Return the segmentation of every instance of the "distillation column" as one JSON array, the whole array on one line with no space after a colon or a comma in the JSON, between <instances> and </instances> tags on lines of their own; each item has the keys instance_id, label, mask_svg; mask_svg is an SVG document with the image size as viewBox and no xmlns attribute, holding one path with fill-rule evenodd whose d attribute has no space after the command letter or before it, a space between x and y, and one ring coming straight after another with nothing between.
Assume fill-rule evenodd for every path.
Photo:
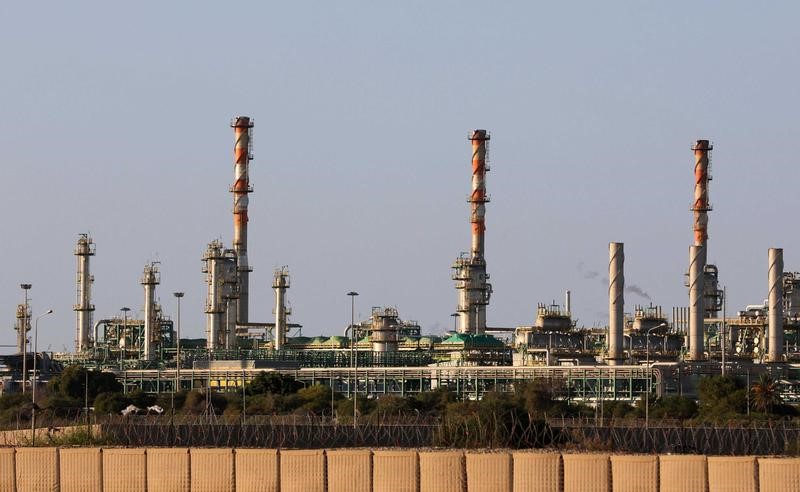
<instances>
[{"instance_id":1,"label":"distillation column","mask_svg":"<svg viewBox=\"0 0 800 492\"><path fill-rule=\"evenodd\" d=\"M457 259L453 266L454 271L453 275L459 294L459 300L457 310L459 314L459 333L484 334L486 326L486 307L489 303L493 287L488 282L489 276L486 272L486 264L484 254L485 214L485 205L489 200L486 193L485 174L489 169L486 163L487 143L490 138L486 130L478 130L472 132L469 137L472 144L472 191L468 201L471 205L471 250L469 255L463 254Z\"/></svg>"},{"instance_id":2,"label":"distillation column","mask_svg":"<svg viewBox=\"0 0 800 492\"><path fill-rule=\"evenodd\" d=\"M77 302L73 308L76 313L76 352L81 352L90 349L90 336L92 325L92 316L95 308L91 301L91 287L94 279L90 272L90 257L95 255L95 248L92 239L86 234L80 234L74 254L77 258Z\"/></svg>"},{"instance_id":3,"label":"distillation column","mask_svg":"<svg viewBox=\"0 0 800 492\"><path fill-rule=\"evenodd\" d=\"M694 201L692 209L694 213L694 244L690 247L689 270L689 358L696 361L704 359L704 321L706 308L705 295L705 279L704 274L707 260L708 218L708 213L711 209L709 202L708 188L709 174L709 152L713 149L708 140L697 140L693 147L695 162L694 174L695 176Z\"/></svg>"},{"instance_id":4,"label":"distillation column","mask_svg":"<svg viewBox=\"0 0 800 492\"><path fill-rule=\"evenodd\" d=\"M15 330L17 333L17 350L19 354L26 352L27 332L30 331L30 323L31 313L30 306L22 303L17 306L16 315L16 323Z\"/></svg>"},{"instance_id":5,"label":"distillation column","mask_svg":"<svg viewBox=\"0 0 800 492\"><path fill-rule=\"evenodd\" d=\"M253 270L249 267L247 255L248 194L253 191L249 183L249 163L252 158L251 151L251 137L253 124L249 117L243 116L237 116L231 123L235 133L234 158L234 169L235 179L231 191L234 197L234 227L233 248L237 256L238 300L235 304L236 308L236 315L232 325L239 323L246 324L249 320L249 273Z\"/></svg>"},{"instance_id":6,"label":"distillation column","mask_svg":"<svg viewBox=\"0 0 800 492\"><path fill-rule=\"evenodd\" d=\"M157 312L155 298L155 287L160 284L160 276L157 262L151 262L144 267L143 275L140 283L143 285L145 294L144 311L144 333L141 347L143 359L150 360L153 358L152 343L155 338L155 334L158 326Z\"/></svg>"},{"instance_id":7,"label":"distillation column","mask_svg":"<svg viewBox=\"0 0 800 492\"><path fill-rule=\"evenodd\" d=\"M281 350L285 344L288 325L287 324L287 315L288 313L285 300L286 289L290 287L289 276L287 267L283 267L275 270L274 275L273 289L275 290L275 294L276 304L274 312L275 316L274 337L274 350Z\"/></svg>"},{"instance_id":8,"label":"distillation column","mask_svg":"<svg viewBox=\"0 0 800 492\"><path fill-rule=\"evenodd\" d=\"M769 248L769 270L768 274L769 290L768 301L769 305L768 320L768 362L780 362L783 357L784 344L783 315L783 250L780 248Z\"/></svg>"},{"instance_id":9,"label":"distillation column","mask_svg":"<svg viewBox=\"0 0 800 492\"><path fill-rule=\"evenodd\" d=\"M231 301L236 299L238 282L235 251L231 249L225 249L220 240L213 240L208 246L202 257L203 265L202 272L206 274L207 294L205 310L206 316L206 328L207 348L211 350L223 348L227 345L228 333L231 329L235 330L235 311L230 314Z\"/></svg>"},{"instance_id":10,"label":"distillation column","mask_svg":"<svg viewBox=\"0 0 800 492\"><path fill-rule=\"evenodd\" d=\"M609 302L609 327L608 350L607 358L609 365L618 365L624 358L623 343L624 321L624 243L611 242L609 246L609 288L608 292Z\"/></svg>"}]
</instances>

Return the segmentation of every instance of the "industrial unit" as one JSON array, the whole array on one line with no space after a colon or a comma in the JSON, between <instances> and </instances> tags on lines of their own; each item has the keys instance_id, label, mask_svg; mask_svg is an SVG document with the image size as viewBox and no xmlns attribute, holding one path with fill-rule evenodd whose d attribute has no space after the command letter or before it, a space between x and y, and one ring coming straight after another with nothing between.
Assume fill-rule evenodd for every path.
<instances>
[{"instance_id":1,"label":"industrial unit","mask_svg":"<svg viewBox=\"0 0 800 492\"><path fill-rule=\"evenodd\" d=\"M4 357L3 390L12 392L29 386L29 359L42 360L34 380L43 381L65 364L76 363L116 372L127 388L139 387L154 392L196 388L234 389L264 370L281 371L306 382L327 384L344 394L403 394L445 387L475 399L488 390L510 390L516 380L543 379L560 384L564 397L591 402L606 399L634 400L645 394L690 393L697 377L725 370L735 374L770 372L780 377L788 401L800 386L798 331L800 327L800 274L784 271L782 249L772 247L768 253L768 299L765 304L749 306L731 318L719 317L725 295L719 288L719 270L707 262L710 165L711 143L699 139L692 148L694 155L693 243L690 247L687 278L688 305L673 308L670 320L659 305L635 306L631 315L625 312L624 243L609 242L608 327L577 327L572 317L570 291L566 292L564 305L538 303L534 322L514 328L491 328L486 319L492 292L485 256L486 173L489 169L487 145L491 137L485 129L473 130L468 137L472 148L470 209L471 247L451 265L457 294L455 331L444 337L429 336L415 321L403 320L395 306L375 306L367 320L355 320L340 333L327 337L302 337L299 324L289 322L292 312L286 299L291 282L287 265L274 271L272 286L275 297L274 320L254 323L249 316L250 267L247 240L253 119L239 115L230 124L234 130L233 235L231 249L219 239L210 242L201 258L206 287L206 339L178 341L174 324L155 299L160 280L159 263L146 264L140 282L144 290L143 319L129 319L128 311L93 322L91 258L97 251L90 235L80 234L74 253L77 259L77 287L75 352L66 354L32 354L27 345L31 311L27 295L30 284L23 284L26 300L16 309L17 354ZM503 332L509 339L493 336Z\"/></svg>"}]
</instances>

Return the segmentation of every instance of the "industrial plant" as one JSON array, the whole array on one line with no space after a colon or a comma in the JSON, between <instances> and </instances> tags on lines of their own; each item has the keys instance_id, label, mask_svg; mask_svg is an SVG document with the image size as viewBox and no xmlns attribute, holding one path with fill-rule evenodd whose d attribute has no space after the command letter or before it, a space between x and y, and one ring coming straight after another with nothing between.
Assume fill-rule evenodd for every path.
<instances>
[{"instance_id":1,"label":"industrial plant","mask_svg":"<svg viewBox=\"0 0 800 492\"><path fill-rule=\"evenodd\" d=\"M700 139L692 146L693 160L687 159L687 180L693 162L693 235L686 268L687 303L667 308L657 304L625 306L625 245L620 242L608 242L608 326L580 327L573 317L570 291L565 291L563 304L543 303L531 307L532 317L513 327L494 327L488 322L493 291L485 252L489 131L477 129L468 134L471 151L471 191L469 196L471 239L469 250L459 254L451 267L454 284L454 332L437 337L392 306L374 306L366 319L357 319L328 336L306 337L292 316L302 320L303 312L293 313L288 303L291 281L289 265L260 275L248 262L249 197L253 190L249 179L254 123L249 116L233 118L233 233L229 245L218 239L209 242L201 258L206 287L204 340L180 337L180 292L173 293L179 309L171 317L157 301L161 275L159 262L148 262L142 269L143 308L141 320L126 307L119 311L92 304L92 258L101 253L90 234L79 233L74 252L77 269L74 352L58 353L37 350L27 284L22 284L23 297L16 310L16 353L1 357L2 392L17 392L42 384L69 364L113 372L126 389L157 393L197 389L235 392L264 370L290 375L306 384L323 384L344 395L372 398L385 394L407 395L445 387L465 398L478 399L487 391L511 391L520 380L545 380L564 390L563 397L589 404L605 400L635 401L645 396L694 395L699 377L721 373L754 377L767 372L778 382L785 402L800 402L800 352L797 345L800 326L800 273L785 270L781 247L764 251L765 302L746 306L728 316L724 289L720 289L720 271L709 259L709 191L712 144ZM250 283L269 281L274 291L274 319L251 320Z\"/></svg>"}]
</instances>

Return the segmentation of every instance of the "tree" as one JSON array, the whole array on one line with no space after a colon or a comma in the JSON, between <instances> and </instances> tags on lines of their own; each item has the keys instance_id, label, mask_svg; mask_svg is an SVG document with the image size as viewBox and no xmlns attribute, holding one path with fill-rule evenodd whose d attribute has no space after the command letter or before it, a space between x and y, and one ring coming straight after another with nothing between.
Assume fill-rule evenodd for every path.
<instances>
[{"instance_id":1,"label":"tree","mask_svg":"<svg viewBox=\"0 0 800 492\"><path fill-rule=\"evenodd\" d=\"M752 397L752 406L757 410L764 413L772 413L775 408L780 406L783 402L777 384L769 374L763 373L757 382L753 383L750 389Z\"/></svg>"},{"instance_id":2,"label":"tree","mask_svg":"<svg viewBox=\"0 0 800 492\"><path fill-rule=\"evenodd\" d=\"M303 388L303 384L295 380L293 377L274 372L269 373L262 371L247 385L245 390L247 395L271 394L280 395L287 395L295 393Z\"/></svg>"},{"instance_id":3,"label":"tree","mask_svg":"<svg viewBox=\"0 0 800 492\"><path fill-rule=\"evenodd\" d=\"M715 420L737 418L747 412L747 389L742 381L731 376L710 376L701 378L698 384L699 408L699 416L704 419Z\"/></svg>"},{"instance_id":4,"label":"tree","mask_svg":"<svg viewBox=\"0 0 800 492\"><path fill-rule=\"evenodd\" d=\"M124 389L113 373L98 371L90 371L81 366L75 365L66 367L59 375L52 378L48 384L48 388L51 394L75 400L83 401L88 394L89 401L93 401L99 393L108 392L120 392Z\"/></svg>"}]
</instances>

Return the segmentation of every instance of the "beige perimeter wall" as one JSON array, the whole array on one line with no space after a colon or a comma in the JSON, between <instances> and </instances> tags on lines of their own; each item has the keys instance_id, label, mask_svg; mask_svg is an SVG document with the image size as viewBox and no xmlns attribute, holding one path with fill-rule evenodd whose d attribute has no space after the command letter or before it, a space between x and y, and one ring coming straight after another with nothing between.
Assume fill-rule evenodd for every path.
<instances>
[{"instance_id":1,"label":"beige perimeter wall","mask_svg":"<svg viewBox=\"0 0 800 492\"><path fill-rule=\"evenodd\" d=\"M73 491L166 491L369 492L386 491L409 492L557 492L588 491L607 492L630 491L676 492L757 491L800 491L800 458L708 457L700 455L621 455L524 451L480 451L395 449L387 450L318 450L143 448L8 448L0 448L0 492Z\"/></svg>"}]
</instances>

